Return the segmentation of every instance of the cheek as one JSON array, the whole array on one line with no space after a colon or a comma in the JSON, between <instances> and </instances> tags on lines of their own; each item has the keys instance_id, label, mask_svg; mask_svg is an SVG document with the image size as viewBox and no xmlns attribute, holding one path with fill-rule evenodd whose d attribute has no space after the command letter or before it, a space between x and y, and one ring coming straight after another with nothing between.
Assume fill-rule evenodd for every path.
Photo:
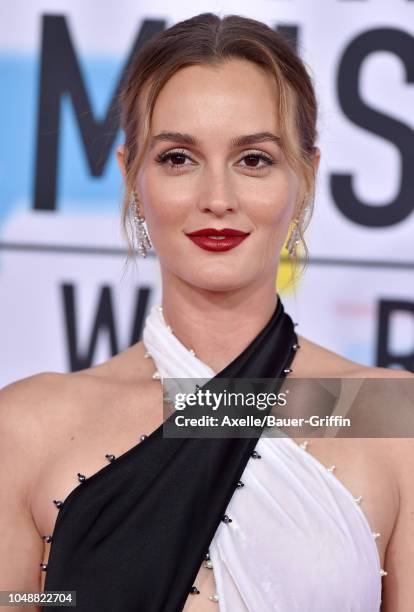
<instances>
[{"instance_id":1,"label":"cheek","mask_svg":"<svg viewBox=\"0 0 414 612\"><path fill-rule=\"evenodd\" d=\"M283 173L278 176L277 181L272 182L266 189L256 190L250 197L246 194L246 202L249 201L249 209L256 225L275 238L287 231L293 212L297 195L297 181L291 179L288 173Z\"/></svg>"},{"instance_id":2,"label":"cheek","mask_svg":"<svg viewBox=\"0 0 414 612\"><path fill-rule=\"evenodd\" d=\"M145 213L146 220L149 228L153 233L161 231L163 227L177 226L184 218L188 210L189 203L188 202L189 198L185 196L186 190L181 187L172 185L170 181L161 180L159 176L155 171L149 171L144 172L139 182L141 196L144 203Z\"/></svg>"}]
</instances>

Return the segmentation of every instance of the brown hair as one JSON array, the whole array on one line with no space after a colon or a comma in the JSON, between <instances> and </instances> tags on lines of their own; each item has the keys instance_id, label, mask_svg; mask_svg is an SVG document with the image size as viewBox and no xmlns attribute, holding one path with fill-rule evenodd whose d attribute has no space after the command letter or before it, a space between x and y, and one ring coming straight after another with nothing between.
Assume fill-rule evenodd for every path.
<instances>
[{"instance_id":1,"label":"brown hair","mask_svg":"<svg viewBox=\"0 0 414 612\"><path fill-rule=\"evenodd\" d=\"M129 246L129 256L133 253L127 227L129 202L148 143L152 113L158 94L169 79L180 69L192 65L217 65L233 58L246 59L262 67L273 77L275 81L281 132L281 144L288 161L302 178L300 192L295 208L295 217L300 217L305 205L310 207L309 221L312 212L315 190L315 176L312 162L316 137L317 105L312 82L303 62L288 42L282 36L260 21L236 15L230 15L222 18L212 13L203 13L175 24L149 40L139 51L133 60L120 96L121 121L125 136L125 192L121 219L122 227ZM303 234L306 227L299 225L300 238L305 251L305 266L308 258L308 250Z\"/></svg>"}]
</instances>

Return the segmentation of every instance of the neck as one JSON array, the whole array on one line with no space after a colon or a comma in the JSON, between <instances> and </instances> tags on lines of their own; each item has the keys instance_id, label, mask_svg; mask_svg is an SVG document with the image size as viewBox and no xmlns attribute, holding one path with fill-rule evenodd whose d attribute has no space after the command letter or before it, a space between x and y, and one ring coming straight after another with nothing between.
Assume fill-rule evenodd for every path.
<instances>
[{"instance_id":1,"label":"neck","mask_svg":"<svg viewBox=\"0 0 414 612\"><path fill-rule=\"evenodd\" d=\"M220 371L238 356L250 343L267 323L273 314L278 302L274 280L260 287L239 289L231 291L209 291L187 286L179 288L172 283L165 283L163 277L163 313L166 323L171 326L174 334L187 348L194 350L196 355L216 372Z\"/></svg>"}]
</instances>

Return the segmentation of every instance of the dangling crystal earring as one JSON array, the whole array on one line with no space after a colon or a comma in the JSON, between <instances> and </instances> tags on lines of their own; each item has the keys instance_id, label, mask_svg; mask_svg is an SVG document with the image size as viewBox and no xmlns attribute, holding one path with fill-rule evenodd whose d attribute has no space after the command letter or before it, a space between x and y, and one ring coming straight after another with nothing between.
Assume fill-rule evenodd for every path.
<instances>
[{"instance_id":1,"label":"dangling crystal earring","mask_svg":"<svg viewBox=\"0 0 414 612\"><path fill-rule=\"evenodd\" d=\"M131 223L134 230L133 238L137 243L137 249L139 254L144 258L147 256L147 252L152 246L150 239L145 226L145 218L139 214L139 203L135 191L132 191L129 207L129 214Z\"/></svg>"},{"instance_id":2,"label":"dangling crystal earring","mask_svg":"<svg viewBox=\"0 0 414 612\"><path fill-rule=\"evenodd\" d=\"M294 223L294 227L291 233L287 242L287 248L289 256L293 257L295 255L297 246L300 242L300 233L299 229L301 220L300 218L296 218L293 222ZM310 206L306 206L304 210L302 220L305 219L310 210ZM305 225L305 221L303 224Z\"/></svg>"},{"instance_id":3,"label":"dangling crystal earring","mask_svg":"<svg viewBox=\"0 0 414 612\"><path fill-rule=\"evenodd\" d=\"M294 257L293 256L296 250L296 248L300 241L299 238L299 220L295 218L294 223L294 229L292 230L287 243L287 247L288 253L290 257Z\"/></svg>"}]
</instances>

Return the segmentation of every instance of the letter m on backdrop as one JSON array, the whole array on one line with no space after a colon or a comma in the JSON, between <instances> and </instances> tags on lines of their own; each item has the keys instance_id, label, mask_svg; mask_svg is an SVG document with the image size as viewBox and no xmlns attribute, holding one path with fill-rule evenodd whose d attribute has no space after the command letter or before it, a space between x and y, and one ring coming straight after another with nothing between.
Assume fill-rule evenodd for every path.
<instances>
[{"instance_id":1,"label":"letter m on backdrop","mask_svg":"<svg viewBox=\"0 0 414 612\"><path fill-rule=\"evenodd\" d=\"M161 20L144 20L116 84L104 117L98 120L94 116L72 39L64 16L46 15L42 17L42 37L36 148L34 199L33 208L39 210L56 210L58 156L60 129L60 113L63 97L68 96L71 100L90 172L93 177L100 177L103 172L119 129L119 110L117 106L117 98L128 68L135 53L146 41L165 28L165 22Z\"/></svg>"}]
</instances>

